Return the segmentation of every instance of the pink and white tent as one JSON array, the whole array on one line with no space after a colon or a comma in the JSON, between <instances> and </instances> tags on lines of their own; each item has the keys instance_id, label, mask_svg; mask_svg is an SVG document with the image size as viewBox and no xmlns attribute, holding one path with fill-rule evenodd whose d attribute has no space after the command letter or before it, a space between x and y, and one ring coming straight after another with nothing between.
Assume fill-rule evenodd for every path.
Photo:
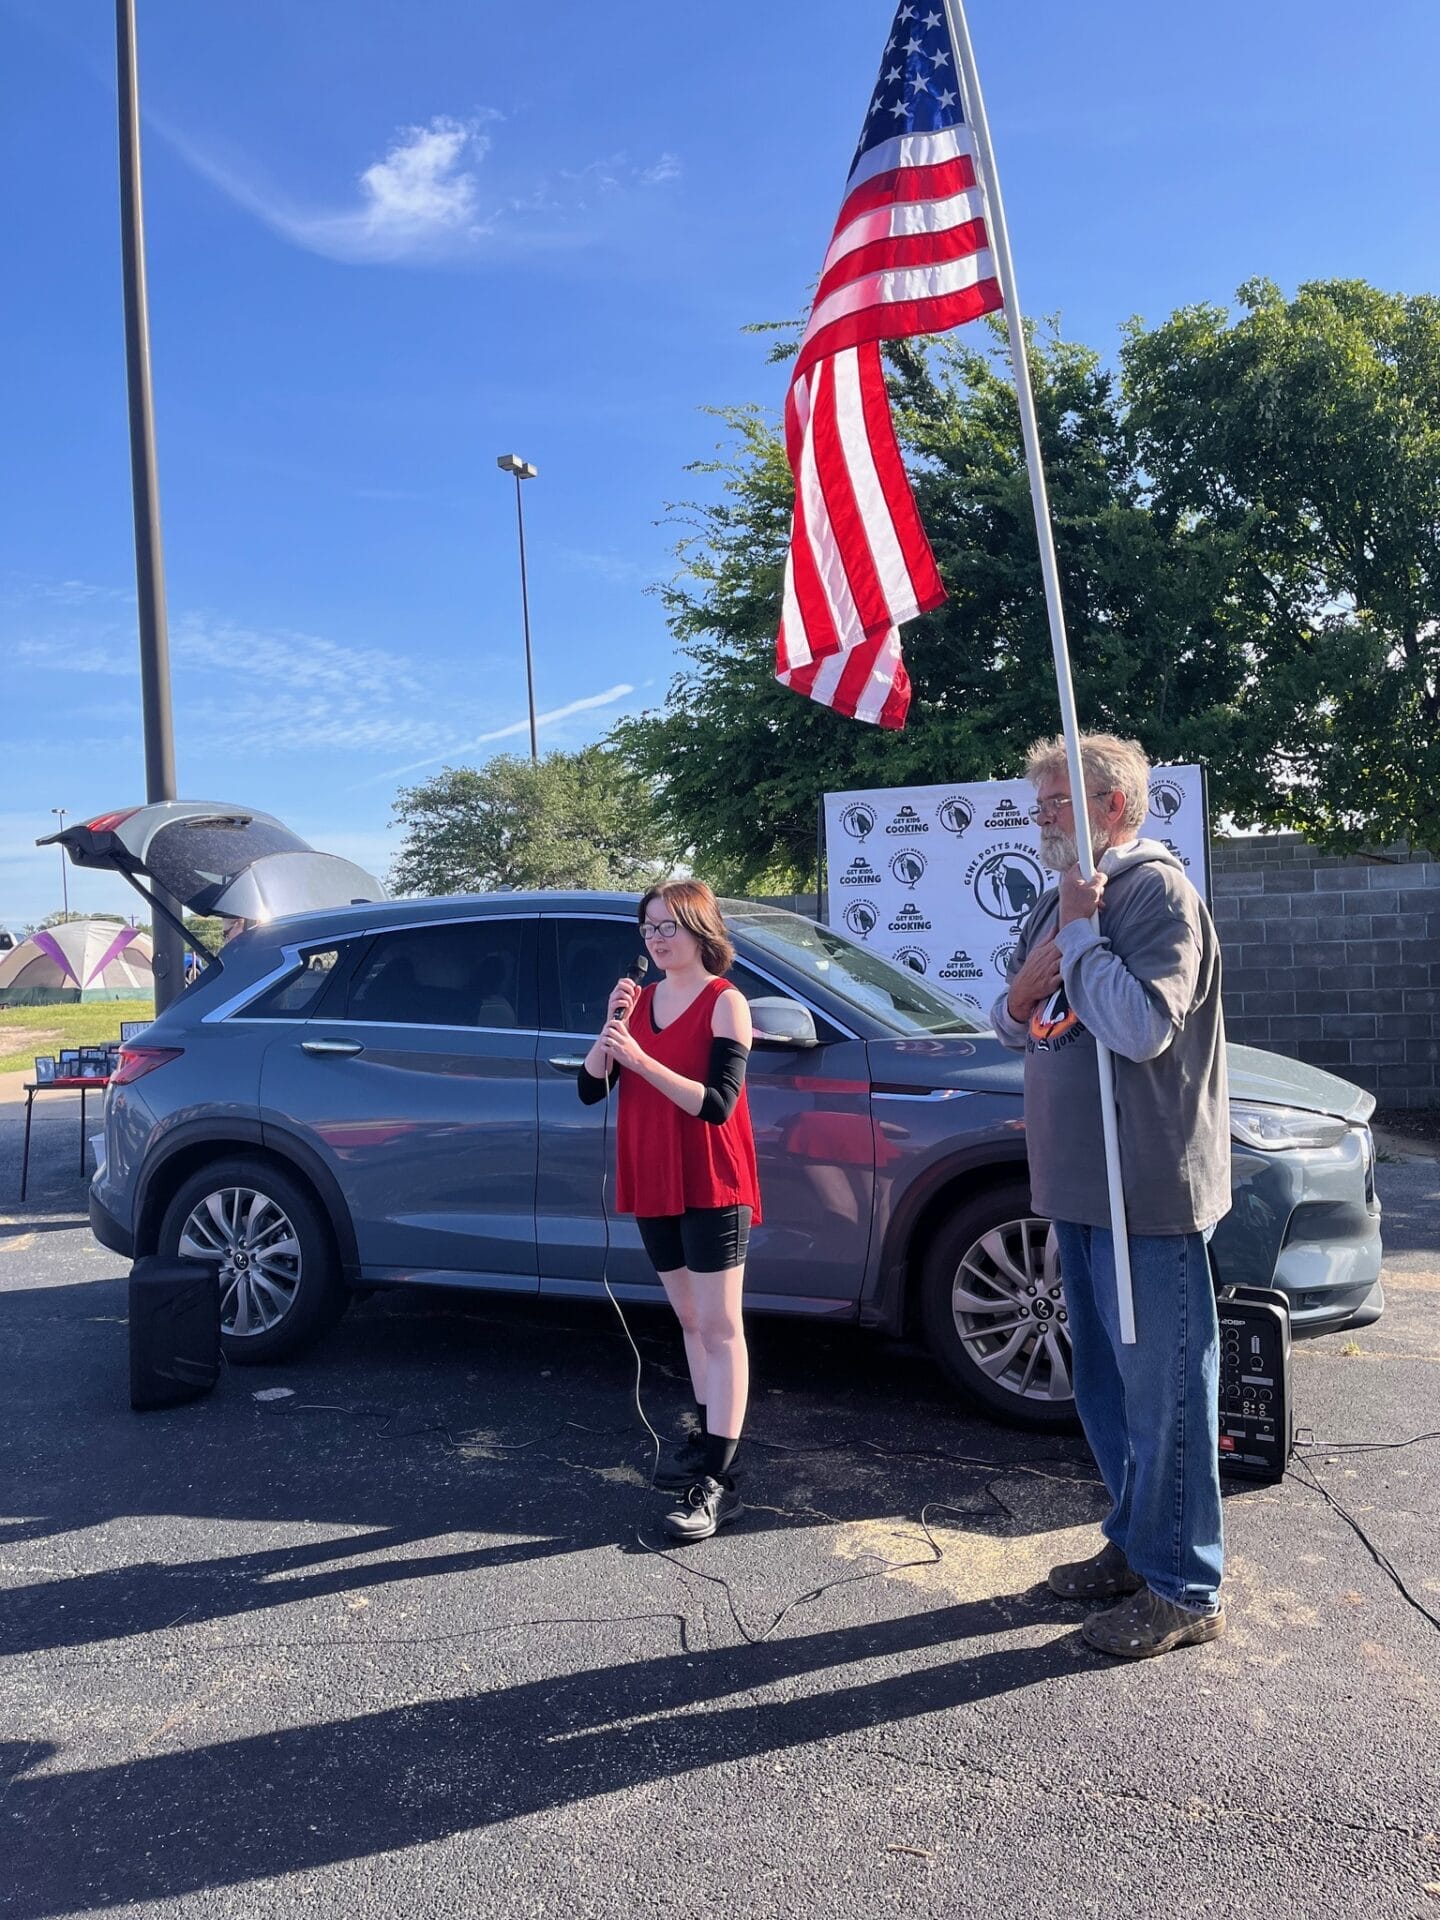
<instances>
[{"instance_id":1,"label":"pink and white tent","mask_svg":"<svg viewBox=\"0 0 1440 1920\"><path fill-rule=\"evenodd\" d=\"M152 945L149 936L112 921L76 920L38 931L0 956L0 1005L37 1005L84 1001L147 998L153 994Z\"/></svg>"}]
</instances>

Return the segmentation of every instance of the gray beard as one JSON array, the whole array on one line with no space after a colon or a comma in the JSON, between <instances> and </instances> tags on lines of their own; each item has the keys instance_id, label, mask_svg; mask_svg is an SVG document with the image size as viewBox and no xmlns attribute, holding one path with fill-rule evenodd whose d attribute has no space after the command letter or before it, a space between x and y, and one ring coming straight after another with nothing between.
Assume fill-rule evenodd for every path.
<instances>
[{"instance_id":1,"label":"gray beard","mask_svg":"<svg viewBox=\"0 0 1440 1920\"><path fill-rule=\"evenodd\" d=\"M1076 865L1078 857L1074 837L1050 826L1041 830L1041 858L1047 868L1059 875ZM1092 852L1097 862L1110 843L1109 834L1092 826Z\"/></svg>"}]
</instances>

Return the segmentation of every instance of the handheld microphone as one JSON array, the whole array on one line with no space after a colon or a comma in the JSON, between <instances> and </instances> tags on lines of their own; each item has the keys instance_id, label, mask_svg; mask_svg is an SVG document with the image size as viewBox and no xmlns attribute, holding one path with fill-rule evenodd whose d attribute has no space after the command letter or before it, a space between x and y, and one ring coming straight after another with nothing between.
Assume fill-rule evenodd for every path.
<instances>
[{"instance_id":1,"label":"handheld microphone","mask_svg":"<svg viewBox=\"0 0 1440 1920\"><path fill-rule=\"evenodd\" d=\"M633 960L623 977L629 980L638 987L642 984L649 965L648 956L642 953ZM628 1013L615 1016L628 1024Z\"/></svg>"}]
</instances>

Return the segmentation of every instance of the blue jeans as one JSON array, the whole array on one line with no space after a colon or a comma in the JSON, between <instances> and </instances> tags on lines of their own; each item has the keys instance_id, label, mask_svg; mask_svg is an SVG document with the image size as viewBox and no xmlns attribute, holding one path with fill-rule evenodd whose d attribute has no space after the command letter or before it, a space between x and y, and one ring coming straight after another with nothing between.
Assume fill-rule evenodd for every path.
<instances>
[{"instance_id":1,"label":"blue jeans","mask_svg":"<svg viewBox=\"0 0 1440 1920\"><path fill-rule=\"evenodd\" d=\"M1218 1465L1218 1322L1203 1235L1133 1236L1129 1239L1137 1341L1128 1347L1120 1342L1111 1231L1056 1221L1056 1230L1073 1352L1073 1382L1078 1413L1113 1507L1102 1529L1152 1590L1171 1602L1203 1612L1215 1611L1223 1568L1223 1532Z\"/></svg>"}]
</instances>

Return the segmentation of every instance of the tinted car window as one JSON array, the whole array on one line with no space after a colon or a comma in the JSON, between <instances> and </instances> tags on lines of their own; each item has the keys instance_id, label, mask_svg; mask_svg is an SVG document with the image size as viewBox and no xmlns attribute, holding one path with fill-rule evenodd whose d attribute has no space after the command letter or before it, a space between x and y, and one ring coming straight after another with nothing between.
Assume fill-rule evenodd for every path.
<instances>
[{"instance_id":1,"label":"tinted car window","mask_svg":"<svg viewBox=\"0 0 1440 1920\"><path fill-rule=\"evenodd\" d=\"M347 1018L401 1024L507 1029L530 1025L528 985L523 965L525 922L513 919L481 920L399 930L378 936L357 967L348 987Z\"/></svg>"},{"instance_id":2,"label":"tinted car window","mask_svg":"<svg viewBox=\"0 0 1440 1920\"><path fill-rule=\"evenodd\" d=\"M241 1018L275 1018L306 1019L314 1012L341 957L342 949L337 946L304 953L298 969L272 987L242 1010Z\"/></svg>"},{"instance_id":3,"label":"tinted car window","mask_svg":"<svg viewBox=\"0 0 1440 1920\"><path fill-rule=\"evenodd\" d=\"M598 1032L604 1022L609 996L614 984L642 954L643 943L634 924L617 920L561 918L555 920L559 985L558 1031L581 1034ZM759 976L737 959L727 979L750 1001L783 995L786 990ZM645 981L652 984L659 974L649 967Z\"/></svg>"},{"instance_id":4,"label":"tinted car window","mask_svg":"<svg viewBox=\"0 0 1440 1920\"><path fill-rule=\"evenodd\" d=\"M215 815L171 822L155 832L144 851L145 871L163 888L197 913L205 914L236 875L265 854L312 851L306 842L276 823L239 815Z\"/></svg>"},{"instance_id":5,"label":"tinted car window","mask_svg":"<svg viewBox=\"0 0 1440 1920\"><path fill-rule=\"evenodd\" d=\"M643 953L644 943L633 921L569 918L553 920L557 944L559 1008L556 1017L558 1031L586 1034L598 1032L604 1021L610 993L616 982ZM647 980L657 977L650 971Z\"/></svg>"}]
</instances>

